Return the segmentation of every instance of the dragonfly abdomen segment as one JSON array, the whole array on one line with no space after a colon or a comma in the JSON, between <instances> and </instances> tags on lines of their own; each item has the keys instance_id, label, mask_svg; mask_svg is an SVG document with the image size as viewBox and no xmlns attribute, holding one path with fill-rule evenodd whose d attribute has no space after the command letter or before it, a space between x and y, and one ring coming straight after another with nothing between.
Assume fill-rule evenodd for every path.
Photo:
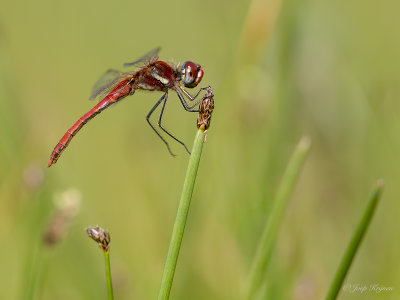
<instances>
[{"instance_id":1,"label":"dragonfly abdomen segment","mask_svg":"<svg viewBox=\"0 0 400 300\"><path fill-rule=\"evenodd\" d=\"M119 101L131 93L131 86L125 84L124 86L112 92L108 95L88 112L84 115L70 128L67 131L55 147L51 155L48 167L56 163L58 159L62 153L67 147L71 140L87 122L93 118L105 109L115 103Z\"/></svg>"}]
</instances>

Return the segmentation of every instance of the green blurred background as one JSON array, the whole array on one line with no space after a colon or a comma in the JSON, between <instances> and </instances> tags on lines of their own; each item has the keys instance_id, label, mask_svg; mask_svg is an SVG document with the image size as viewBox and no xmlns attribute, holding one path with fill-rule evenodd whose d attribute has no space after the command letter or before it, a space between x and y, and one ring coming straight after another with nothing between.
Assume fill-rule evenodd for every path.
<instances>
[{"instance_id":1,"label":"green blurred background","mask_svg":"<svg viewBox=\"0 0 400 300\"><path fill-rule=\"evenodd\" d=\"M377 285L394 288L391 292L342 293L340 299L400 299L399 228L400 167L399 163L400 103L400 29L398 1L261 1L44 1L4 1L0 7L0 234L2 243L0 261L0 299L19 299L26 291L32 267L40 251L44 257L37 292L37 299L106 299L106 290L102 254L84 232L85 227L98 224L111 232L111 259L116 299L154 299L157 295L188 158L181 145L170 142L178 156L173 159L145 121L145 115L162 94L139 92L99 115L78 134L55 166L46 168L49 155L66 130L96 103L87 101L93 84L104 71L134 60L155 47L162 46L160 58L173 62L192 60L201 64L205 72L201 86L212 85L215 96L215 112L205 145L175 278L171 299L239 299L257 243L285 166L298 140L304 135L312 137L312 148L286 212L266 281L266 293L270 299L323 299L344 250L377 178L383 178L386 183L384 195L371 226L347 278L346 284ZM80 209L69 225L67 234L56 245L37 250L46 226L57 213L54 200L59 194L71 189L77 190L81 197ZM171 92L163 121L166 127L190 146L196 131L196 115L183 111L176 95Z\"/></svg>"}]
</instances>

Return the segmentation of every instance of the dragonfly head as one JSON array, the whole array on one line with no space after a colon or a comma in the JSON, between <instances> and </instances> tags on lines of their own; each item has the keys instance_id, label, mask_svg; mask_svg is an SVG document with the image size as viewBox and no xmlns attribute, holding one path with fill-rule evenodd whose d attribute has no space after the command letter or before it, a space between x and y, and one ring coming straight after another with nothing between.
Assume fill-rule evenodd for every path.
<instances>
[{"instance_id":1,"label":"dragonfly head","mask_svg":"<svg viewBox=\"0 0 400 300\"><path fill-rule=\"evenodd\" d=\"M196 63L190 61L186 61L182 66L180 71L181 75L181 81L185 87L189 88L193 88L197 86L200 82L202 79L204 72L201 68L201 65L195 64Z\"/></svg>"}]
</instances>

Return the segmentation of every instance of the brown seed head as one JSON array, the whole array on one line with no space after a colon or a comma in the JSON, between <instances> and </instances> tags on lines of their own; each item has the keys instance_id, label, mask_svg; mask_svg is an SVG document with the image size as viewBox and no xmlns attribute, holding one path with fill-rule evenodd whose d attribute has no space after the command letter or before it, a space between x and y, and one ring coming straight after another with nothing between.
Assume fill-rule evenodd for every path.
<instances>
[{"instance_id":1,"label":"brown seed head","mask_svg":"<svg viewBox=\"0 0 400 300\"><path fill-rule=\"evenodd\" d=\"M98 226L94 226L96 227L90 227L86 228L86 232L89 237L91 238L96 242L97 242L100 247L104 252L108 252L109 251L110 241L110 237L109 232Z\"/></svg>"},{"instance_id":2,"label":"brown seed head","mask_svg":"<svg viewBox=\"0 0 400 300\"><path fill-rule=\"evenodd\" d=\"M197 128L199 129L203 129L205 134L210 126L211 119L213 110L214 110L214 101L213 97L212 88L208 87L202 101L199 106L199 113L197 121Z\"/></svg>"},{"instance_id":3,"label":"brown seed head","mask_svg":"<svg viewBox=\"0 0 400 300\"><path fill-rule=\"evenodd\" d=\"M52 246L59 242L66 234L68 231L69 226L72 220L78 213L81 199L80 191L72 188L65 191L56 198L56 211L45 228L44 232L43 241L47 246Z\"/></svg>"}]
</instances>

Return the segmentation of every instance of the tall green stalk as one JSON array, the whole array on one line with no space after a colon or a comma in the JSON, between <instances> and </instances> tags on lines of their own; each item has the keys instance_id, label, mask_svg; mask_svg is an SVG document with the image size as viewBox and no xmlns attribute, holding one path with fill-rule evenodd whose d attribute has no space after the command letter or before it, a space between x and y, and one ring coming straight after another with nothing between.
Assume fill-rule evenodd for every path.
<instances>
[{"instance_id":1,"label":"tall green stalk","mask_svg":"<svg viewBox=\"0 0 400 300\"><path fill-rule=\"evenodd\" d=\"M108 298L109 300L113 300L114 299L113 294L112 280L111 277L110 262L109 251L105 252L104 251L105 262L105 266L106 276L107 286Z\"/></svg>"},{"instance_id":2,"label":"tall green stalk","mask_svg":"<svg viewBox=\"0 0 400 300\"><path fill-rule=\"evenodd\" d=\"M265 225L264 231L260 240L256 254L252 264L246 292L246 297L249 299L254 299L259 289L270 259L271 253L275 244L276 238L287 202L293 190L300 171L310 147L311 142L309 138L303 137L297 146L288 164L275 197L273 207L268 220Z\"/></svg>"},{"instance_id":3,"label":"tall green stalk","mask_svg":"<svg viewBox=\"0 0 400 300\"><path fill-rule=\"evenodd\" d=\"M160 289L158 297L159 300L166 300L169 298L177 262L181 245L189 209L194 186L203 147L204 134L204 130L200 129L197 132L194 142L184 182L183 188L177 213L170 242L169 248L165 265Z\"/></svg>"},{"instance_id":4,"label":"tall green stalk","mask_svg":"<svg viewBox=\"0 0 400 300\"><path fill-rule=\"evenodd\" d=\"M43 250L40 244L35 246L31 247L31 254L29 266L27 276L25 276L29 279L25 282L25 287L23 290L23 295L20 299L28 300L35 299L35 297L42 273L42 268L44 259L43 255Z\"/></svg>"},{"instance_id":5,"label":"tall green stalk","mask_svg":"<svg viewBox=\"0 0 400 300\"><path fill-rule=\"evenodd\" d=\"M326 300L332 300L336 299L340 291L340 289L351 265L355 255L368 228L383 190L384 184L382 180L379 180L375 189L371 196L366 208L357 227L349 244L343 256L327 295Z\"/></svg>"}]
</instances>

